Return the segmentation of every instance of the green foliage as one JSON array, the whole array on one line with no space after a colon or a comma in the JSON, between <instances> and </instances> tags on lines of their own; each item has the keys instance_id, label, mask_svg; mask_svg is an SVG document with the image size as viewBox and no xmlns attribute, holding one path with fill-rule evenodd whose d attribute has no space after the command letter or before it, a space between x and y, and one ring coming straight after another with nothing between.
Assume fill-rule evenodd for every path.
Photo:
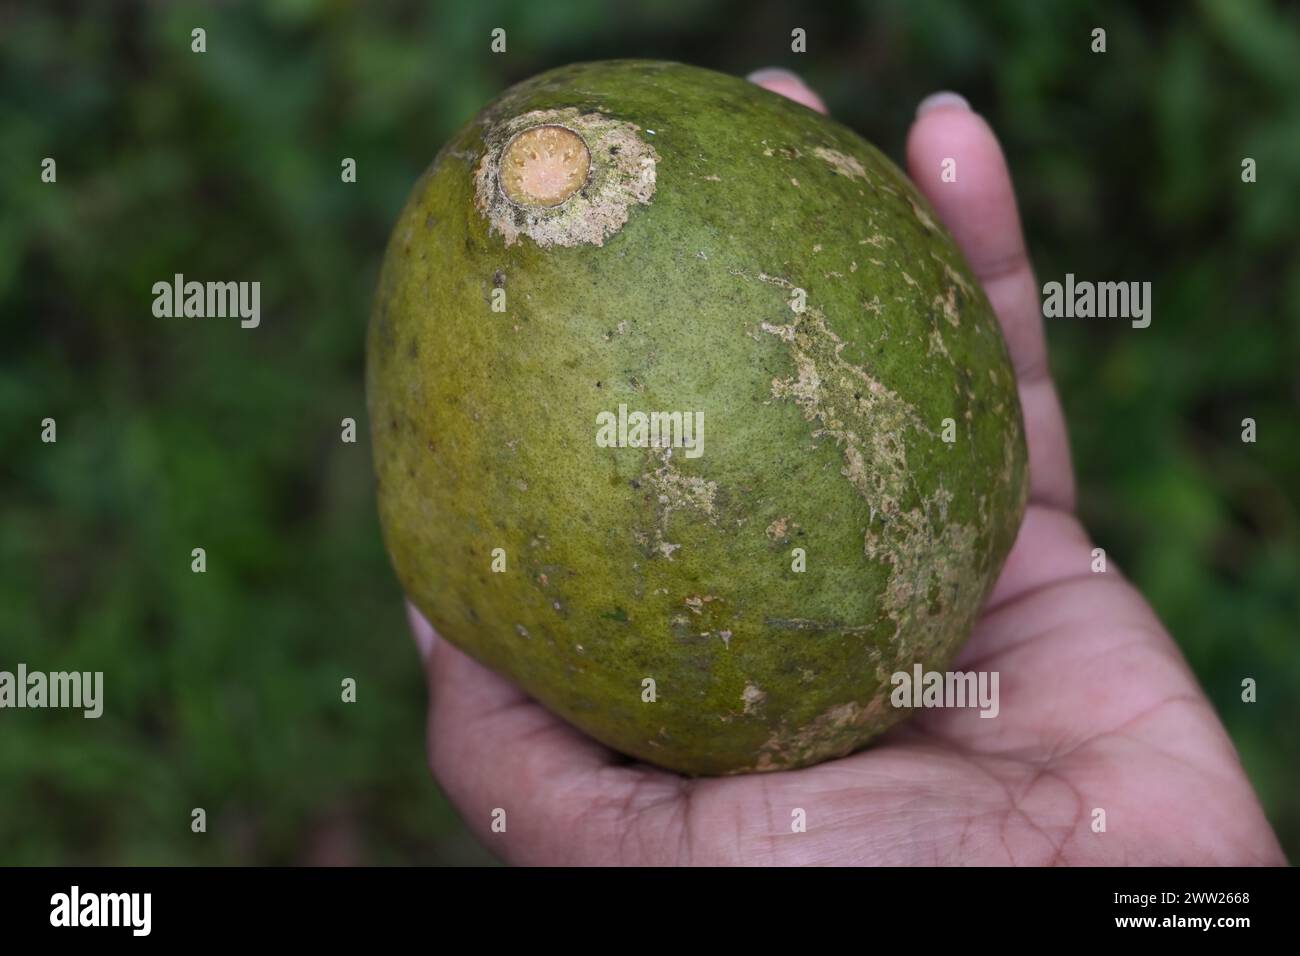
<instances>
[{"instance_id":1,"label":"green foliage","mask_svg":"<svg viewBox=\"0 0 1300 956\"><path fill-rule=\"evenodd\" d=\"M1104 320L1053 320L1052 358L1071 424L1084 516L1099 542L1155 603L1220 711L1290 855L1300 850L1300 653L1300 226L1300 17L1259 0L1183 5L897 0L802 9L761 1L619 5L498 0L459 5L283 0L266 4L31 4L0 16L0 668L104 670L108 709L98 722L62 710L0 713L0 862L476 862L484 859L426 775L423 753L424 686L375 520L362 386L362 338L386 235L412 183L452 131L509 83L561 63L622 55L674 58L735 73L775 64L801 70L843 119L897 158L916 102L934 89L960 89L1004 137L1040 277L1151 280L1156 308L1150 329ZM262 281L262 328L243 332L234 320L155 320L150 287L173 274ZM338 703L342 678L357 678L359 704ZM190 833L190 808L207 808L209 834ZM340 443L341 418L358 419L361 442ZM39 422L57 418L58 444L39 443ZM792 27L808 30L808 54L790 53ZM44 156L58 159L58 184L39 182ZM207 548L208 573L190 573L191 548ZM489 32L507 29L508 53L489 53ZM1259 681L1259 703L1240 702L1242 678ZM193 27L207 29L207 54L189 52ZM1092 28L1107 29L1107 53L1089 52ZM357 159L358 183L342 184L339 162ZM1256 159L1259 182L1241 183L1241 159ZM1239 440L1244 417L1259 423L1255 445Z\"/></svg>"}]
</instances>

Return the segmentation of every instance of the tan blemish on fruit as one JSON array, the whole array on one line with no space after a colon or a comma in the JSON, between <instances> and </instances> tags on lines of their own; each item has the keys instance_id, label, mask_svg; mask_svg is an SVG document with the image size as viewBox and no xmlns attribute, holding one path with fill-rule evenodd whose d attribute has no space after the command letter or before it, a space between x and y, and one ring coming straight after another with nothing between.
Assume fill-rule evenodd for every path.
<instances>
[{"instance_id":1,"label":"tan blemish on fruit","mask_svg":"<svg viewBox=\"0 0 1300 956\"><path fill-rule=\"evenodd\" d=\"M711 524L717 525L716 505L717 483L699 476L681 474L673 460L672 448L650 448L649 453L660 463L641 475L640 481L654 510L656 525L651 533L633 530L634 537L648 556L661 556L671 561L674 554L682 545L667 541L670 520L679 512L688 512L702 517Z\"/></svg>"},{"instance_id":2,"label":"tan blemish on fruit","mask_svg":"<svg viewBox=\"0 0 1300 956\"><path fill-rule=\"evenodd\" d=\"M814 155L821 159L833 168L837 173L850 179L868 180L867 174L862 164L858 159L835 150L823 147L819 147L814 150Z\"/></svg>"},{"instance_id":3,"label":"tan blemish on fruit","mask_svg":"<svg viewBox=\"0 0 1300 956\"><path fill-rule=\"evenodd\" d=\"M941 487L927 498L917 486L907 460L907 440L937 441L912 405L841 355L846 344L829 327L821 310L809 301L803 313L786 326L763 323L761 328L788 345L796 374L771 380L772 398L793 401L813 427L813 438L830 437L843 454L842 474L869 506L869 522L863 538L864 557L890 566L891 572L881 603L895 624L895 634L912 633L920 647L942 644L950 621L973 617L983 596L960 584L978 577L978 538L974 528L949 521L946 507L952 496ZM790 288L790 281L760 273L759 280Z\"/></svg>"},{"instance_id":4,"label":"tan blemish on fruit","mask_svg":"<svg viewBox=\"0 0 1300 956\"><path fill-rule=\"evenodd\" d=\"M951 362L951 357L943 341L939 328L935 327L931 329L929 340L928 356L939 354Z\"/></svg>"},{"instance_id":5,"label":"tan blemish on fruit","mask_svg":"<svg viewBox=\"0 0 1300 956\"><path fill-rule=\"evenodd\" d=\"M632 532L633 538L648 556L661 556L672 562L674 552L681 549L681 544L668 542L665 538L662 529L656 528L651 536L643 531L633 528Z\"/></svg>"},{"instance_id":6,"label":"tan blemish on fruit","mask_svg":"<svg viewBox=\"0 0 1300 956\"><path fill-rule=\"evenodd\" d=\"M946 261L931 252L931 257L940 262L943 268L945 277L950 284L959 287L963 293L969 296L974 291L968 281Z\"/></svg>"},{"instance_id":7,"label":"tan blemish on fruit","mask_svg":"<svg viewBox=\"0 0 1300 956\"><path fill-rule=\"evenodd\" d=\"M942 296L936 295L931 304L936 311L941 311L949 323L955 328L959 326L960 314L957 303L957 287L950 285L947 290L946 294Z\"/></svg>"},{"instance_id":8,"label":"tan blemish on fruit","mask_svg":"<svg viewBox=\"0 0 1300 956\"><path fill-rule=\"evenodd\" d=\"M796 372L794 378L772 379L771 392L775 399L791 399L800 407L807 421L819 423L813 437L830 436L843 451L846 463L842 472L873 507L886 513L894 509L907 490L908 474L902 437L909 431L928 432L912 405L840 355L846 343L831 331L820 311L810 305L789 327L763 323L763 329L790 345Z\"/></svg>"},{"instance_id":9,"label":"tan blemish on fruit","mask_svg":"<svg viewBox=\"0 0 1300 956\"><path fill-rule=\"evenodd\" d=\"M785 540L787 537L787 533L790 521L789 517L780 517L774 521L766 528L765 533L771 540Z\"/></svg>"},{"instance_id":10,"label":"tan blemish on fruit","mask_svg":"<svg viewBox=\"0 0 1300 956\"><path fill-rule=\"evenodd\" d=\"M979 590L969 586L978 562L979 543L975 528L966 525L947 522L934 513L934 501L931 497L923 507L900 513L884 532L869 539L867 556L891 565L892 571L885 593L885 604L897 626L895 635L910 634L910 648L918 658L944 647L952 620L970 620L976 614L983 597Z\"/></svg>"},{"instance_id":11,"label":"tan blemish on fruit","mask_svg":"<svg viewBox=\"0 0 1300 956\"><path fill-rule=\"evenodd\" d=\"M870 655L875 667L869 676L875 683L874 693L832 706L808 721L782 720L760 748L760 756L753 770L774 771L847 755L863 743L862 730L867 727L883 730L904 717L908 711L893 708L889 701L891 674L909 668L915 659L910 649L896 643ZM801 673L802 682L811 682L817 674L805 668Z\"/></svg>"},{"instance_id":12,"label":"tan blemish on fruit","mask_svg":"<svg viewBox=\"0 0 1300 956\"><path fill-rule=\"evenodd\" d=\"M702 614L706 605L715 601L723 600L713 595L695 595L685 598L683 602L693 614L698 616Z\"/></svg>"},{"instance_id":13,"label":"tan blemish on fruit","mask_svg":"<svg viewBox=\"0 0 1300 956\"><path fill-rule=\"evenodd\" d=\"M485 147L475 173L475 206L488 222L490 231L510 246L527 236L540 246L601 245L628 222L631 207L651 202L655 192L657 155L653 147L638 135L639 127L608 116L567 108L532 111L497 124L483 132ZM587 171L583 174L584 148Z\"/></svg>"},{"instance_id":14,"label":"tan blemish on fruit","mask_svg":"<svg viewBox=\"0 0 1300 956\"><path fill-rule=\"evenodd\" d=\"M1012 486L1018 457L1017 452L1016 431L1015 427L1008 427L1003 430L1003 467L1001 473L1001 485L1008 487ZM1028 482L1021 480L1019 484L1019 499L1015 505L1021 513L1028 501Z\"/></svg>"},{"instance_id":15,"label":"tan blemish on fruit","mask_svg":"<svg viewBox=\"0 0 1300 956\"><path fill-rule=\"evenodd\" d=\"M908 201L913 211L916 218L924 228L932 232L937 232L937 226L923 208L917 204L915 200L909 196Z\"/></svg>"},{"instance_id":16,"label":"tan blemish on fruit","mask_svg":"<svg viewBox=\"0 0 1300 956\"><path fill-rule=\"evenodd\" d=\"M784 326L763 322L759 327L765 332L776 335L786 342L793 342L796 334L794 325Z\"/></svg>"},{"instance_id":17,"label":"tan blemish on fruit","mask_svg":"<svg viewBox=\"0 0 1300 956\"><path fill-rule=\"evenodd\" d=\"M752 683L747 683L742 693L741 698L744 708L743 712L747 717L760 713L767 696L765 692Z\"/></svg>"},{"instance_id":18,"label":"tan blemish on fruit","mask_svg":"<svg viewBox=\"0 0 1300 956\"><path fill-rule=\"evenodd\" d=\"M666 522L673 512L691 509L716 525L715 502L717 483L695 475L684 475L676 467L670 449L657 449L660 466L644 474L641 479L650 489L657 501L662 522Z\"/></svg>"},{"instance_id":19,"label":"tan blemish on fruit","mask_svg":"<svg viewBox=\"0 0 1300 956\"><path fill-rule=\"evenodd\" d=\"M818 761L847 755L855 748L859 739L857 729L872 724L882 714L887 703L887 695L879 694L866 706L851 701L834 706L817 717L801 729L789 730L784 723L781 728L774 731L761 748L759 760L753 769L759 771L777 771L811 761Z\"/></svg>"}]
</instances>

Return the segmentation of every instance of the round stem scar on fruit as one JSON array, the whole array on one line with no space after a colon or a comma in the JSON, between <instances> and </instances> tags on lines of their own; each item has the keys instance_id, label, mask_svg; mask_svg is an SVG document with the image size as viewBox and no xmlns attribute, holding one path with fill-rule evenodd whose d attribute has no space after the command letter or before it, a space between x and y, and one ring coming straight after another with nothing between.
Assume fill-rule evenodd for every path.
<instances>
[{"instance_id":1,"label":"round stem scar on fruit","mask_svg":"<svg viewBox=\"0 0 1300 956\"><path fill-rule=\"evenodd\" d=\"M553 207L564 203L588 181L591 164L590 151L582 138L572 130L558 125L541 125L519 132L507 145L503 153L500 179L502 190L511 202L524 207Z\"/></svg>"},{"instance_id":2,"label":"round stem scar on fruit","mask_svg":"<svg viewBox=\"0 0 1300 956\"><path fill-rule=\"evenodd\" d=\"M638 125L600 111L564 107L518 111L505 110L484 118L478 162L474 172L474 202L493 234L499 235L507 248L526 239L539 248L601 246L628 221L630 207L650 204L655 192L657 155Z\"/></svg>"}]
</instances>

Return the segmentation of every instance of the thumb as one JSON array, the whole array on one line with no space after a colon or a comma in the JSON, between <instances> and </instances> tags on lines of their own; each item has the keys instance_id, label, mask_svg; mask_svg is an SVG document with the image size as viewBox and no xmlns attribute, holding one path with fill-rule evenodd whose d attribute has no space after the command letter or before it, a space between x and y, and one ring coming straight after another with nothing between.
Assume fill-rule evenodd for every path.
<instances>
[{"instance_id":1,"label":"thumb","mask_svg":"<svg viewBox=\"0 0 1300 956\"><path fill-rule=\"evenodd\" d=\"M427 667L436 642L440 639L423 615L411 602L407 601L406 605L408 621L414 641L423 663Z\"/></svg>"},{"instance_id":2,"label":"thumb","mask_svg":"<svg viewBox=\"0 0 1300 956\"><path fill-rule=\"evenodd\" d=\"M827 109L820 96L809 87L796 73L780 68L763 68L750 73L747 78L752 83L783 96L820 113L827 114Z\"/></svg>"}]
</instances>

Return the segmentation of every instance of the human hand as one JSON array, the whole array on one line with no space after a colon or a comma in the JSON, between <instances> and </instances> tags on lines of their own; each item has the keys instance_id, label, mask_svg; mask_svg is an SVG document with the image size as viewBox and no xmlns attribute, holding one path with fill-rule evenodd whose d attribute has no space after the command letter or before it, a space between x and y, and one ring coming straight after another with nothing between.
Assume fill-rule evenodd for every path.
<instances>
[{"instance_id":1,"label":"human hand","mask_svg":"<svg viewBox=\"0 0 1300 956\"><path fill-rule=\"evenodd\" d=\"M409 614L430 683L429 756L434 775L480 839L506 861L527 864L1117 864L1283 864L1285 860L1221 724L1174 643L1144 600L1114 569L1092 574L1092 543L1073 514L1074 482L1063 415L1049 373L1037 286L1026 252L1006 163L989 126L958 97L945 93L923 101L907 141L908 172L954 235L997 312L1017 373L1029 452L1031 496L1019 536L988 604L952 669L1000 672L1002 705L998 720L982 720L973 709L924 710L855 755L797 771L693 780L625 759L587 737L436 635L413 608ZM764 70L754 82L824 113L822 101L792 74ZM958 157L960 181L941 182L941 161ZM507 809L507 832L491 832L492 811ZM793 809L806 812L807 832L791 832ZM1094 808L1106 811L1106 832L1092 831Z\"/></svg>"}]
</instances>

